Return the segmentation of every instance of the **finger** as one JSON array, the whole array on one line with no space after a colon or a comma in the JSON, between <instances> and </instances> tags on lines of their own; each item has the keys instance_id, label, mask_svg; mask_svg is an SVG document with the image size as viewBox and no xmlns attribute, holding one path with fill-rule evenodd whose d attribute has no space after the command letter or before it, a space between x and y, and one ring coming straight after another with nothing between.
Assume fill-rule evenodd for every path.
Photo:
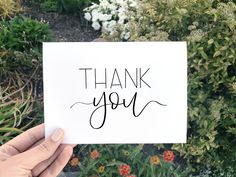
<instances>
[{"instance_id":1,"label":"finger","mask_svg":"<svg viewBox=\"0 0 236 177\"><path fill-rule=\"evenodd\" d=\"M27 149L36 142L44 137L44 124L42 124L30 129L23 133L19 135L15 138L11 140L2 147L5 149L9 149L8 154L11 156L15 155L24 151Z\"/></svg>"},{"instance_id":2,"label":"finger","mask_svg":"<svg viewBox=\"0 0 236 177\"><path fill-rule=\"evenodd\" d=\"M41 162L45 160L50 158L55 152L58 147L63 140L64 135L64 131L63 130L59 128L54 131L53 134L42 143L35 147L29 150L17 155L12 157L11 160L21 161L21 165L24 168L31 170L37 165Z\"/></svg>"},{"instance_id":3,"label":"finger","mask_svg":"<svg viewBox=\"0 0 236 177\"><path fill-rule=\"evenodd\" d=\"M0 147L0 161L4 161L15 155L19 153L18 150L17 150L13 147L7 144L4 144L6 145ZM30 149L42 143L45 139L43 139L45 138L41 139L34 144L28 149Z\"/></svg>"},{"instance_id":4,"label":"finger","mask_svg":"<svg viewBox=\"0 0 236 177\"><path fill-rule=\"evenodd\" d=\"M71 146L67 145L63 150L59 156L58 157L40 176L41 177L54 177L58 175L63 169L69 160L73 152L73 150Z\"/></svg>"},{"instance_id":5,"label":"finger","mask_svg":"<svg viewBox=\"0 0 236 177\"><path fill-rule=\"evenodd\" d=\"M45 138L41 139L30 147L28 148L31 149L42 143L42 142L46 140L44 139ZM65 145L69 145L73 148L78 145L76 144L62 144L59 146Z\"/></svg>"},{"instance_id":6,"label":"finger","mask_svg":"<svg viewBox=\"0 0 236 177\"><path fill-rule=\"evenodd\" d=\"M29 146L28 150L33 148L42 143L46 140L44 139L45 138L41 139L35 143L30 147Z\"/></svg>"},{"instance_id":7,"label":"finger","mask_svg":"<svg viewBox=\"0 0 236 177\"><path fill-rule=\"evenodd\" d=\"M76 146L74 145L68 145L62 144L64 145L60 145L59 147L53 155L54 156L52 156L48 159L44 161L39 164L32 170L33 176L37 176L41 173L49 166L50 166L53 161L55 161L56 157L57 159L58 157L66 146L71 146L73 148Z\"/></svg>"}]
</instances>

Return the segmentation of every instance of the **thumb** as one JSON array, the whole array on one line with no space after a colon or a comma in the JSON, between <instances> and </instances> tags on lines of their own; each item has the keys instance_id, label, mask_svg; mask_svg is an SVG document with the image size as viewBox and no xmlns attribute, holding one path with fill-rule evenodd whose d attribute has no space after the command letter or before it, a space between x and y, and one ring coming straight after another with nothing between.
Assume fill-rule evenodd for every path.
<instances>
[{"instance_id":1,"label":"thumb","mask_svg":"<svg viewBox=\"0 0 236 177\"><path fill-rule=\"evenodd\" d=\"M50 137L48 138L43 142L37 146L16 156L14 157L18 159L24 167L31 170L32 169L41 162L49 158L53 155L60 144L63 140L64 135L64 131L61 129L56 129Z\"/></svg>"}]
</instances>

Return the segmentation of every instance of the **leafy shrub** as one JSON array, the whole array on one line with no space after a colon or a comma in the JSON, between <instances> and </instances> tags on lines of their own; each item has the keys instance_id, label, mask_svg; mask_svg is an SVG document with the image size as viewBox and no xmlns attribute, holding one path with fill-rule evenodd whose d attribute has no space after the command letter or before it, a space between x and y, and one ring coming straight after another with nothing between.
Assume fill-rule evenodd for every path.
<instances>
[{"instance_id":1,"label":"leafy shrub","mask_svg":"<svg viewBox=\"0 0 236 177\"><path fill-rule=\"evenodd\" d=\"M51 32L49 29L48 25L22 16L18 16L9 21L4 21L0 23L0 49L3 50L24 51L28 51L32 50L41 51L42 42L46 41L50 41L52 37Z\"/></svg>"},{"instance_id":2,"label":"leafy shrub","mask_svg":"<svg viewBox=\"0 0 236 177\"><path fill-rule=\"evenodd\" d=\"M58 3L60 12L79 12L81 13L83 9L84 8L88 6L93 2L97 2L99 0L58 0Z\"/></svg>"},{"instance_id":3,"label":"leafy shrub","mask_svg":"<svg viewBox=\"0 0 236 177\"><path fill-rule=\"evenodd\" d=\"M0 74L2 78L0 79L4 79L4 76L8 77L8 74L13 73L23 73L28 74L34 70L40 65L41 65L41 54L37 52L32 50L27 52L15 51L7 50L3 50L1 51L0 52Z\"/></svg>"},{"instance_id":4,"label":"leafy shrub","mask_svg":"<svg viewBox=\"0 0 236 177\"><path fill-rule=\"evenodd\" d=\"M19 12L21 8L20 4L20 0L15 0L17 1L11 0L1 0L0 3L0 19L4 20L4 19L12 17L15 13Z\"/></svg>"},{"instance_id":5,"label":"leafy shrub","mask_svg":"<svg viewBox=\"0 0 236 177\"><path fill-rule=\"evenodd\" d=\"M235 1L201 0L177 0L173 1L161 0L143 0L140 5L139 14L130 20L129 23L131 34L130 41L187 41L188 47L188 129L188 139L187 144L175 144L172 148L176 150L190 163L196 167L199 165L205 167L207 166L218 171L219 168L227 166L235 167L235 148L236 143L235 139L236 135L236 106L235 102L236 98L236 8ZM110 37L108 33L102 33L106 39L115 40L119 39L119 35L116 39Z\"/></svg>"},{"instance_id":6,"label":"leafy shrub","mask_svg":"<svg viewBox=\"0 0 236 177\"><path fill-rule=\"evenodd\" d=\"M236 10L236 6L233 2L223 3L213 2L211 1L191 2L176 1L176 4L162 3L155 1L156 12L153 24L154 28L165 32L169 34L168 40L184 40L188 41L188 65L189 69L188 106L189 129L188 132L188 143L185 145L174 145L174 149L178 150L182 154L190 161L194 161L198 163L204 163L221 166L222 159L217 152L221 150L226 151L230 151L235 144L234 140L235 136L236 124L235 100L236 92L235 88L236 78L236 19L235 14ZM144 39L148 35L157 39L159 34L149 35L154 32L150 31L139 37Z\"/></svg>"},{"instance_id":7,"label":"leafy shrub","mask_svg":"<svg viewBox=\"0 0 236 177\"><path fill-rule=\"evenodd\" d=\"M42 117L42 112L40 104L38 104L37 96L42 84L41 51L42 41L51 41L51 33L47 24L26 18L22 16L18 16L8 21L4 21L0 22L0 75L1 79L0 86L0 144L1 144L9 140L18 134L32 126L32 124L39 122Z\"/></svg>"},{"instance_id":8,"label":"leafy shrub","mask_svg":"<svg viewBox=\"0 0 236 177\"><path fill-rule=\"evenodd\" d=\"M41 4L42 9L47 12L56 12L58 8L58 0L44 0Z\"/></svg>"}]
</instances>

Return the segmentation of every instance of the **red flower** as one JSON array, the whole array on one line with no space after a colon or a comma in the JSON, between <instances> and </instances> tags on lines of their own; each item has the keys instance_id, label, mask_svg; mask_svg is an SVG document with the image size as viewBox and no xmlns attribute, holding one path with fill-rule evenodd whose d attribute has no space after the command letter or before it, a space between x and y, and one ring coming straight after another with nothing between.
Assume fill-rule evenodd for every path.
<instances>
[{"instance_id":1,"label":"red flower","mask_svg":"<svg viewBox=\"0 0 236 177\"><path fill-rule=\"evenodd\" d=\"M172 162L174 159L174 155L173 151L167 150L165 151L164 151L163 155L164 161L168 162Z\"/></svg>"},{"instance_id":2,"label":"red flower","mask_svg":"<svg viewBox=\"0 0 236 177\"><path fill-rule=\"evenodd\" d=\"M128 177L137 177L134 175L127 175L129 176L125 176Z\"/></svg>"},{"instance_id":3,"label":"red flower","mask_svg":"<svg viewBox=\"0 0 236 177\"><path fill-rule=\"evenodd\" d=\"M90 157L94 160L98 158L100 154L96 149L91 152L90 153Z\"/></svg>"},{"instance_id":4,"label":"red flower","mask_svg":"<svg viewBox=\"0 0 236 177\"><path fill-rule=\"evenodd\" d=\"M125 176L129 174L131 171L131 170L130 166L126 164L121 164L123 165L120 165L119 171L121 176ZM132 177L132 176L131 175L131 177Z\"/></svg>"}]
</instances>

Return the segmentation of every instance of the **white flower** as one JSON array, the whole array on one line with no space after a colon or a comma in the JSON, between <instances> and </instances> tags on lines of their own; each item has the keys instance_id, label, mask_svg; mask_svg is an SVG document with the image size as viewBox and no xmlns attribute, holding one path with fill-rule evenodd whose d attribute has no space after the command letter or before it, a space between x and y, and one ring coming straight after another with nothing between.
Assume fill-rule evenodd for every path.
<instances>
[{"instance_id":1,"label":"white flower","mask_svg":"<svg viewBox=\"0 0 236 177\"><path fill-rule=\"evenodd\" d=\"M129 30L130 25L127 23L125 24L124 25L124 30Z\"/></svg>"},{"instance_id":2,"label":"white flower","mask_svg":"<svg viewBox=\"0 0 236 177\"><path fill-rule=\"evenodd\" d=\"M121 40L122 39L128 40L130 37L130 32L127 32L123 31L120 36Z\"/></svg>"},{"instance_id":3,"label":"white flower","mask_svg":"<svg viewBox=\"0 0 236 177\"><path fill-rule=\"evenodd\" d=\"M111 20L109 23L110 26L115 26L116 25L116 21L115 20Z\"/></svg>"},{"instance_id":4,"label":"white flower","mask_svg":"<svg viewBox=\"0 0 236 177\"><path fill-rule=\"evenodd\" d=\"M106 14L99 14L98 17L99 20L102 21L106 21L111 20L112 16L110 13L110 15Z\"/></svg>"},{"instance_id":5,"label":"white flower","mask_svg":"<svg viewBox=\"0 0 236 177\"><path fill-rule=\"evenodd\" d=\"M116 25L116 21L115 20L111 20L113 21L105 22L103 23L103 27L105 31L109 32L110 34L114 34L115 29Z\"/></svg>"},{"instance_id":6,"label":"white flower","mask_svg":"<svg viewBox=\"0 0 236 177\"><path fill-rule=\"evenodd\" d=\"M109 23L106 21L102 23L102 26L105 27L103 28L107 30L108 26Z\"/></svg>"},{"instance_id":7,"label":"white flower","mask_svg":"<svg viewBox=\"0 0 236 177\"><path fill-rule=\"evenodd\" d=\"M114 10L109 13L112 15L114 15L118 13L116 12L118 11Z\"/></svg>"},{"instance_id":8,"label":"white flower","mask_svg":"<svg viewBox=\"0 0 236 177\"><path fill-rule=\"evenodd\" d=\"M124 22L127 18L127 16L125 14L121 13L119 13L118 16L119 18L118 23L120 24L124 24Z\"/></svg>"},{"instance_id":9,"label":"white flower","mask_svg":"<svg viewBox=\"0 0 236 177\"><path fill-rule=\"evenodd\" d=\"M122 8L122 7L118 9L118 13L120 14L124 14L126 10L124 9L126 8Z\"/></svg>"},{"instance_id":10,"label":"white flower","mask_svg":"<svg viewBox=\"0 0 236 177\"><path fill-rule=\"evenodd\" d=\"M123 25L125 21L125 18L121 18L118 20L118 24Z\"/></svg>"},{"instance_id":11,"label":"white flower","mask_svg":"<svg viewBox=\"0 0 236 177\"><path fill-rule=\"evenodd\" d=\"M106 14L107 20L111 20L112 19L112 15L111 14L107 14L107 16Z\"/></svg>"},{"instance_id":12,"label":"white flower","mask_svg":"<svg viewBox=\"0 0 236 177\"><path fill-rule=\"evenodd\" d=\"M98 13L98 20L101 21L106 21L104 17L104 14L100 13L99 15Z\"/></svg>"},{"instance_id":13,"label":"white flower","mask_svg":"<svg viewBox=\"0 0 236 177\"><path fill-rule=\"evenodd\" d=\"M106 0L100 0L100 4L99 5L103 8L107 8L109 4L110 3Z\"/></svg>"},{"instance_id":14,"label":"white flower","mask_svg":"<svg viewBox=\"0 0 236 177\"><path fill-rule=\"evenodd\" d=\"M92 12L92 21L94 22L98 20L99 16L99 14L98 10L94 9Z\"/></svg>"},{"instance_id":15,"label":"white flower","mask_svg":"<svg viewBox=\"0 0 236 177\"><path fill-rule=\"evenodd\" d=\"M124 0L115 0L116 3L120 4L124 3Z\"/></svg>"},{"instance_id":16,"label":"white flower","mask_svg":"<svg viewBox=\"0 0 236 177\"><path fill-rule=\"evenodd\" d=\"M100 7L99 6L99 5L94 3L88 8L93 9Z\"/></svg>"},{"instance_id":17,"label":"white flower","mask_svg":"<svg viewBox=\"0 0 236 177\"><path fill-rule=\"evenodd\" d=\"M99 30L101 27L101 25L96 21L92 23L92 27L96 30Z\"/></svg>"},{"instance_id":18,"label":"white flower","mask_svg":"<svg viewBox=\"0 0 236 177\"><path fill-rule=\"evenodd\" d=\"M108 10L109 8L112 12L113 11L117 9L117 6L113 4L109 4L108 6Z\"/></svg>"},{"instance_id":19,"label":"white flower","mask_svg":"<svg viewBox=\"0 0 236 177\"><path fill-rule=\"evenodd\" d=\"M110 14L103 14L103 19L100 21L108 21L112 19L112 15Z\"/></svg>"},{"instance_id":20,"label":"white flower","mask_svg":"<svg viewBox=\"0 0 236 177\"><path fill-rule=\"evenodd\" d=\"M130 4L128 5L131 7L137 7L138 3L137 4L137 0L129 0Z\"/></svg>"},{"instance_id":21,"label":"white flower","mask_svg":"<svg viewBox=\"0 0 236 177\"><path fill-rule=\"evenodd\" d=\"M84 18L89 21L90 21L92 17L90 13L86 12L88 13L85 13Z\"/></svg>"},{"instance_id":22,"label":"white flower","mask_svg":"<svg viewBox=\"0 0 236 177\"><path fill-rule=\"evenodd\" d=\"M124 35L124 39L127 40L130 38L130 32L128 32Z\"/></svg>"}]
</instances>

